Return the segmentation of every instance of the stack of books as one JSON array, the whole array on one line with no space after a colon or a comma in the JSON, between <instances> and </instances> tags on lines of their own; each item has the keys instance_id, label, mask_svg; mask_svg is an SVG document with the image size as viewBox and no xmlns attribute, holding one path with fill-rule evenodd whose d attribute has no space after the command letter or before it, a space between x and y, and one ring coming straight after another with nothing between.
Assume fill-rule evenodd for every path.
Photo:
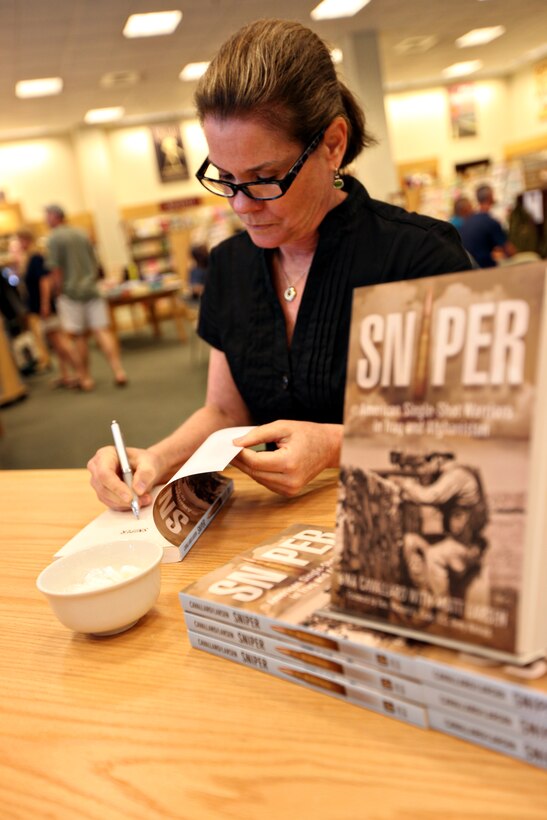
<instances>
[{"instance_id":1,"label":"stack of books","mask_svg":"<svg viewBox=\"0 0 547 820\"><path fill-rule=\"evenodd\" d=\"M547 672L543 660L522 668L489 661L487 667L481 658L361 626L353 619L344 619L330 608L330 589L336 530L297 523L198 580L179 593L190 640L193 647L425 729L435 729L547 769Z\"/></svg>"},{"instance_id":2,"label":"stack of books","mask_svg":"<svg viewBox=\"0 0 547 820\"><path fill-rule=\"evenodd\" d=\"M547 396L547 262L468 272L360 288L354 291L346 383L344 429L335 530L299 524L207 576L181 594L191 640L194 646L424 728L436 729L547 768L547 681L545 655L547 644L547 431L543 415Z\"/></svg>"}]
</instances>

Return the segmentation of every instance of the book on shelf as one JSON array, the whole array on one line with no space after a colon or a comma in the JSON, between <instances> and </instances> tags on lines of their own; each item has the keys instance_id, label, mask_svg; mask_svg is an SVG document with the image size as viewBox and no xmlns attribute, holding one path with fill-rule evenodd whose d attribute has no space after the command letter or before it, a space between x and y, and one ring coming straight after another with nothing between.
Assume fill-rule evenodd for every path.
<instances>
[{"instance_id":1,"label":"book on shelf","mask_svg":"<svg viewBox=\"0 0 547 820\"><path fill-rule=\"evenodd\" d=\"M179 595L192 645L292 681L300 676L279 674L280 669L292 665L301 670L302 683L307 675L315 675L349 687L356 704L356 691L375 692L381 697L395 699L402 704L418 706L434 714L439 730L467 739L547 768L547 672L543 659L525 667L510 665L364 626L352 618L344 619L328 607L334 547L334 529L305 524L296 524L278 533L183 589ZM328 690L327 684L315 688Z\"/></svg>"},{"instance_id":2,"label":"book on shelf","mask_svg":"<svg viewBox=\"0 0 547 820\"><path fill-rule=\"evenodd\" d=\"M524 665L544 655L547 644L547 504L547 428L542 417L547 400L547 263L540 262L358 288L354 292L347 374L339 498L336 521L336 546L331 601L334 612L372 627Z\"/></svg>"},{"instance_id":3,"label":"book on shelf","mask_svg":"<svg viewBox=\"0 0 547 820\"><path fill-rule=\"evenodd\" d=\"M153 541L163 546L163 563L170 563L182 560L233 493L233 481L220 473L242 448L232 445L232 440L246 433L251 427L234 427L221 430L211 434L165 485L153 489L153 503L148 507L141 507L138 520L130 511L106 510L92 521L65 544L55 555L62 556L82 550L92 545L120 540Z\"/></svg>"}]
</instances>

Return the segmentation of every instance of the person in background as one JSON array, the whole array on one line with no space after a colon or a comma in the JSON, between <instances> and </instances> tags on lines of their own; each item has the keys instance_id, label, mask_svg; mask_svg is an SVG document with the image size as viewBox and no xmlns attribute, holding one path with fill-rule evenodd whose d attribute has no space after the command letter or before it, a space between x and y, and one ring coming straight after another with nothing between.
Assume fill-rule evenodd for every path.
<instances>
[{"instance_id":1,"label":"person in background","mask_svg":"<svg viewBox=\"0 0 547 820\"><path fill-rule=\"evenodd\" d=\"M269 19L252 22L233 35L220 49L196 87L196 105L210 151L195 176L209 192L226 198L246 229L212 248L207 281L201 302L198 333L211 347L205 404L168 437L147 449L128 448L135 490L144 505L151 502L150 488L172 474L212 432L227 427L256 424L253 430L234 442L243 448L232 463L261 484L282 495L293 496L324 468L339 465L352 291L357 286L470 269L470 261L455 229L447 222L415 214L371 198L361 182L343 170L374 140L367 130L364 115L353 94L337 76L327 45L310 29L290 20ZM102 501L115 509L128 509L132 495L120 478L115 448L103 447L88 461L92 485Z\"/></svg>"},{"instance_id":2,"label":"person in background","mask_svg":"<svg viewBox=\"0 0 547 820\"><path fill-rule=\"evenodd\" d=\"M473 207L469 198L465 195L461 195L454 200L453 213L449 220L459 232L465 220L473 213Z\"/></svg>"},{"instance_id":3,"label":"person in background","mask_svg":"<svg viewBox=\"0 0 547 820\"><path fill-rule=\"evenodd\" d=\"M207 276L209 261L209 253L206 245L195 245L191 247L191 254L194 263L190 270L189 275L190 293L192 299L199 301L203 293Z\"/></svg>"},{"instance_id":4,"label":"person in background","mask_svg":"<svg viewBox=\"0 0 547 820\"><path fill-rule=\"evenodd\" d=\"M536 254L538 259L540 258L540 233L539 228L533 217L525 207L522 193L516 199L515 204L509 215L509 229L508 236L515 248L518 254Z\"/></svg>"},{"instance_id":5,"label":"person in background","mask_svg":"<svg viewBox=\"0 0 547 820\"><path fill-rule=\"evenodd\" d=\"M39 340L45 339L45 344L54 351L58 359L59 378L55 380L54 386L69 388L79 387L83 372L77 353L71 339L61 326L52 292L50 273L45 264L44 257L36 247L34 234L27 228L22 228L16 232L19 248L19 266L26 293L27 318L30 329Z\"/></svg>"},{"instance_id":6,"label":"person in background","mask_svg":"<svg viewBox=\"0 0 547 820\"><path fill-rule=\"evenodd\" d=\"M497 263L498 259L507 258L515 254L516 249L509 240L501 224L490 214L490 210L495 203L493 191L491 185L482 185L477 188L476 195L479 209L465 220L459 229L464 246L476 261L480 268L494 267Z\"/></svg>"},{"instance_id":7,"label":"person in background","mask_svg":"<svg viewBox=\"0 0 547 820\"><path fill-rule=\"evenodd\" d=\"M105 300L100 296L97 284L98 276L98 264L90 241L84 231L66 224L64 210L59 205L48 205L45 210L46 221L51 231L47 241L47 256L46 263L51 271L54 287L58 293L57 306L62 327L70 334L75 341L83 372L79 386L84 390L92 390L95 385L89 370L88 332L92 333L112 370L116 386L127 385L127 377L121 362L118 343L111 329Z\"/></svg>"}]
</instances>

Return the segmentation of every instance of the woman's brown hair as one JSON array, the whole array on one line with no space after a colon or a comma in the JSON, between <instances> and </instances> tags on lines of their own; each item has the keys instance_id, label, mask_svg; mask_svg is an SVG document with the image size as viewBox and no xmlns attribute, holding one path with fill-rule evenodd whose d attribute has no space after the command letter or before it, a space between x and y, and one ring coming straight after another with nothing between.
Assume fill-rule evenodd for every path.
<instances>
[{"instance_id":1,"label":"woman's brown hair","mask_svg":"<svg viewBox=\"0 0 547 820\"><path fill-rule=\"evenodd\" d=\"M348 122L348 142L342 163L343 168L354 160L364 147L376 142L366 129L364 113L351 91L338 78L328 47L314 32L297 22L277 19L266 19L253 22L239 30L223 44L198 83L194 98L201 123L208 115L222 119L236 117L255 117L305 146L322 128L327 127L336 116L342 116Z\"/></svg>"}]
</instances>

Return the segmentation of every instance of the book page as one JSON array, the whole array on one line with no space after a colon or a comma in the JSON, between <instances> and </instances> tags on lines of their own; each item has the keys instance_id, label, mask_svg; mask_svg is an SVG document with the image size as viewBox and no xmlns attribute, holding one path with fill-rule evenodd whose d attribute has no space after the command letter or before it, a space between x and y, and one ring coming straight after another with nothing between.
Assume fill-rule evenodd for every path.
<instances>
[{"instance_id":1,"label":"book page","mask_svg":"<svg viewBox=\"0 0 547 820\"><path fill-rule=\"evenodd\" d=\"M216 472L226 467L242 448L232 445L233 439L246 434L252 427L227 428L214 432L164 486L154 488L152 505L141 507L139 518L135 518L131 510L119 511L108 509L91 522L55 553L55 558L77 552L96 544L119 540L152 541L165 547L181 547L193 533L196 538L214 516L230 494L231 481ZM166 550L166 555L173 561L172 551Z\"/></svg>"}]
</instances>

